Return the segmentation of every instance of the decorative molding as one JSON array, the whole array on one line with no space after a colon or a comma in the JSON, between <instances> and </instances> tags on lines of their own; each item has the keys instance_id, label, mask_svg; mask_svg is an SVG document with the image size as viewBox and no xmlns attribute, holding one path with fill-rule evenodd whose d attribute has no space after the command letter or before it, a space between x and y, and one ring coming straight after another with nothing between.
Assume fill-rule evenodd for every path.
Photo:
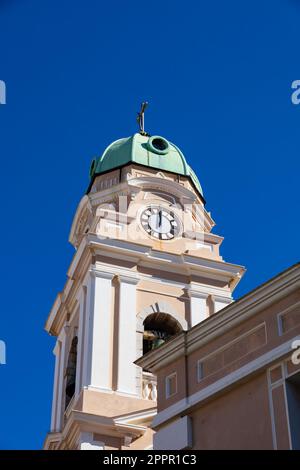
<instances>
[{"instance_id":1,"label":"decorative molding","mask_svg":"<svg viewBox=\"0 0 300 470\"><path fill-rule=\"evenodd\" d=\"M84 234L84 231L89 219L92 214L92 208L89 197L86 194L81 200L75 214L71 228L69 238L69 242L77 249Z\"/></svg>"},{"instance_id":2,"label":"decorative molding","mask_svg":"<svg viewBox=\"0 0 300 470\"><path fill-rule=\"evenodd\" d=\"M232 299L233 298L229 297L223 295L219 295L213 294L214 301L225 303L229 304L232 303Z\"/></svg>"},{"instance_id":3,"label":"decorative molding","mask_svg":"<svg viewBox=\"0 0 300 470\"><path fill-rule=\"evenodd\" d=\"M184 197L192 201L194 201L198 199L197 195L192 191L182 186L175 181L164 178L153 176L143 176L136 178L131 178L128 182L129 186L132 186L143 189L156 189L166 193L169 193L180 198L180 197Z\"/></svg>"},{"instance_id":4,"label":"decorative molding","mask_svg":"<svg viewBox=\"0 0 300 470\"><path fill-rule=\"evenodd\" d=\"M129 272L127 273L117 273L117 277L120 283L124 283L136 285L140 280L140 277L137 275Z\"/></svg>"},{"instance_id":5,"label":"decorative molding","mask_svg":"<svg viewBox=\"0 0 300 470\"><path fill-rule=\"evenodd\" d=\"M208 299L206 298L210 295L206 292L203 292L197 288L194 288L197 286L191 286L193 287L188 287L187 290L188 295L190 298L194 297L192 298Z\"/></svg>"},{"instance_id":6,"label":"decorative molding","mask_svg":"<svg viewBox=\"0 0 300 470\"><path fill-rule=\"evenodd\" d=\"M196 297L199 292L199 295L202 294L207 297L210 295L215 296L213 297L217 296L221 298L228 299L228 301L232 301L232 298L231 293L229 289L227 291L225 288L217 287L201 283L193 282L189 283L191 284L186 284L185 287L188 293L190 291L193 296L194 293Z\"/></svg>"},{"instance_id":7,"label":"decorative molding","mask_svg":"<svg viewBox=\"0 0 300 470\"><path fill-rule=\"evenodd\" d=\"M103 393L113 394L114 392L111 388L98 386L93 385L89 385L84 387L85 390L95 391Z\"/></svg>"},{"instance_id":8,"label":"decorative molding","mask_svg":"<svg viewBox=\"0 0 300 470\"><path fill-rule=\"evenodd\" d=\"M92 267L89 271L92 276L100 278L112 280L114 278L115 274L114 272L108 271L100 270L96 267Z\"/></svg>"},{"instance_id":9,"label":"decorative molding","mask_svg":"<svg viewBox=\"0 0 300 470\"><path fill-rule=\"evenodd\" d=\"M108 279L109 278L118 277L119 281L124 282L136 284L139 282L140 278L139 274L135 271L131 271L131 270L125 268L121 268L107 264L96 262L93 269L92 269L95 273L99 272L101 277L106 275Z\"/></svg>"}]
</instances>

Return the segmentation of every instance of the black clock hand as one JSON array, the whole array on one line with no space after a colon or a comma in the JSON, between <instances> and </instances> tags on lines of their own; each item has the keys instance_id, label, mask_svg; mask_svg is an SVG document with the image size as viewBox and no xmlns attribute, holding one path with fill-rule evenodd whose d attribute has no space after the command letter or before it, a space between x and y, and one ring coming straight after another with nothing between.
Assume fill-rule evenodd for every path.
<instances>
[{"instance_id":1,"label":"black clock hand","mask_svg":"<svg viewBox=\"0 0 300 470\"><path fill-rule=\"evenodd\" d=\"M161 227L162 219L162 213L163 212L159 211L159 229Z\"/></svg>"}]
</instances>

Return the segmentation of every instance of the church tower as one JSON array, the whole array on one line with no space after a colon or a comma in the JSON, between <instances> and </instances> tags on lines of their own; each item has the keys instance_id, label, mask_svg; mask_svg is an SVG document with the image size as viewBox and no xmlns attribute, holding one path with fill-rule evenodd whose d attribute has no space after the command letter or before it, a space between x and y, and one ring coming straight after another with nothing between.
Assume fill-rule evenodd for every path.
<instances>
[{"instance_id":1,"label":"church tower","mask_svg":"<svg viewBox=\"0 0 300 470\"><path fill-rule=\"evenodd\" d=\"M232 293L244 271L242 267L224 261L218 252L223 238L211 233L214 223L210 213L206 211L203 193L198 179L178 147L163 137L146 135L141 124L140 133L112 142L99 159L93 160L90 169L90 181L87 192L80 201L71 228L69 240L76 250L68 271L66 284L56 299L46 323L46 330L57 339L54 350L55 360L51 429L45 440L44 449L152 449L151 422L156 413L156 377L135 365L136 359L166 341L172 336L201 322L232 302Z\"/></svg>"}]
</instances>

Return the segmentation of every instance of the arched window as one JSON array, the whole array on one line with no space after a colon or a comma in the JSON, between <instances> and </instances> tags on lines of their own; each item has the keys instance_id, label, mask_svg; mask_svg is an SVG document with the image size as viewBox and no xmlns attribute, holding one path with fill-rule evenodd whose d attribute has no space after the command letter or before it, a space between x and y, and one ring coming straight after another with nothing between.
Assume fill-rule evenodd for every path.
<instances>
[{"instance_id":1,"label":"arched window","mask_svg":"<svg viewBox=\"0 0 300 470\"><path fill-rule=\"evenodd\" d=\"M178 321L169 314L158 312L159 313L154 313L147 316L144 322L143 347L143 355L150 351L158 347L171 337L182 331L182 328Z\"/></svg>"},{"instance_id":2,"label":"arched window","mask_svg":"<svg viewBox=\"0 0 300 470\"><path fill-rule=\"evenodd\" d=\"M65 410L69 404L75 393L76 372L77 354L77 349L78 339L76 335L72 341L67 363L66 378L65 401Z\"/></svg>"}]
</instances>

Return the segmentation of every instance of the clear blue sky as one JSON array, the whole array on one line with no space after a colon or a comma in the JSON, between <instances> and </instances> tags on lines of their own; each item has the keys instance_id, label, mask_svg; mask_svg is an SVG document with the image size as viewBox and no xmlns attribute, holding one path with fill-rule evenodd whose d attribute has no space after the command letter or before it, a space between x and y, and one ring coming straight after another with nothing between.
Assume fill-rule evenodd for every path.
<instances>
[{"instance_id":1,"label":"clear blue sky","mask_svg":"<svg viewBox=\"0 0 300 470\"><path fill-rule=\"evenodd\" d=\"M7 343L7 365L0 367L0 448L40 449L49 426L52 392L54 339L44 333L44 323L57 293L64 285L66 272L73 253L68 237L74 211L87 186L90 161L113 140L134 133L136 129L135 117L141 101L146 99L151 103L146 116L147 131L170 139L182 149L202 183L207 205L217 223L215 232L225 237L222 253L226 260L247 266L248 271L236 292L237 298L298 260L299 216L299 149L300 107L291 104L291 82L300 78L299 46L300 42L300 0L206 1L100 1L0 0L0 78L7 84L7 105L0 105L1 205L1 307L0 338Z\"/></svg>"}]
</instances>

